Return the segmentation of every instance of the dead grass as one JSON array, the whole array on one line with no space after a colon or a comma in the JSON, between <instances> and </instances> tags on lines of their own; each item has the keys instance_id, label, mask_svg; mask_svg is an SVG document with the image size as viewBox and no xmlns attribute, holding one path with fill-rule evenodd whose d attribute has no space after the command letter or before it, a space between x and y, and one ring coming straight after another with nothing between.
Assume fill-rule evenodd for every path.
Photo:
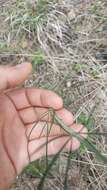
<instances>
[{"instance_id":1,"label":"dead grass","mask_svg":"<svg viewBox=\"0 0 107 190\"><path fill-rule=\"evenodd\" d=\"M34 86L52 89L61 95L64 99L64 103L65 107L74 113L76 118L80 117L80 118L84 124L86 118L94 117L94 124L90 127L90 131L95 131L102 132L107 131L106 127L107 125L107 60L103 60L100 54L107 51L107 3L103 0L86 0L82 1L78 0L71 1L67 0L51 1L38 1L38 6L35 0L29 1L14 0L10 1L5 1L4 3L0 3L0 22L2 27L0 27L0 64L13 64L22 62L24 60L29 60L33 61L34 70L32 75L29 80L24 84L27 86ZM103 164L96 161L92 152L88 150L84 151L81 147L80 150L72 156L72 166L69 171L69 181L70 189L83 190L103 190L107 189L107 168ZM45 190L54 189L54 190L63 189L63 181L64 169L66 161L66 153L60 157L60 167L56 174L53 169L53 178L48 179ZM17 182L13 189L27 189L29 184L29 189L33 189L33 180L36 184L40 180L36 178L32 179L28 174L24 174ZM96 147L100 149L103 154L106 154L107 148L107 139L102 136L97 138L93 136L92 140ZM85 117L81 119L81 113L84 113Z\"/></svg>"}]
</instances>

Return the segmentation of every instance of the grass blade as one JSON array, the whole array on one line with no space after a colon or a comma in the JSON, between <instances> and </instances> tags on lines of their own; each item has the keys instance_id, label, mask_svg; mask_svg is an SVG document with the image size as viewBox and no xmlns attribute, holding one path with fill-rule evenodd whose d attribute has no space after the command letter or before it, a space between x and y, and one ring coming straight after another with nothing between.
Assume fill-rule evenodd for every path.
<instances>
[{"instance_id":1,"label":"grass blade","mask_svg":"<svg viewBox=\"0 0 107 190\"><path fill-rule=\"evenodd\" d=\"M50 109L48 115L48 122L50 117L51 121L52 120L49 125L49 127L47 122L47 124L46 128L47 126L47 128L46 132L47 130L46 139L46 169L48 166L48 142L49 142L48 138L50 133L53 126L54 121L55 111ZM51 120L51 118L52 118L52 119Z\"/></svg>"},{"instance_id":2,"label":"grass blade","mask_svg":"<svg viewBox=\"0 0 107 190\"><path fill-rule=\"evenodd\" d=\"M77 138L86 148L91 150L91 151L95 153L96 158L102 161L103 161L103 163L107 165L107 157L103 156L99 151L100 150L97 150L95 146L87 139L82 140L84 139L78 134L80 133L77 133L72 129L64 124L62 120L58 117L55 115L55 119L57 123L57 125L58 123L60 127L64 129L62 130L64 130L72 137L73 136Z\"/></svg>"},{"instance_id":3,"label":"grass blade","mask_svg":"<svg viewBox=\"0 0 107 190\"><path fill-rule=\"evenodd\" d=\"M47 168L43 175L43 177L41 179L39 184L37 188L38 190L42 190L43 188L44 182L50 170L58 158L60 153L61 153L64 148L69 141L71 139L68 139L61 148L58 152L53 158L50 163L49 163Z\"/></svg>"},{"instance_id":4,"label":"grass blade","mask_svg":"<svg viewBox=\"0 0 107 190\"><path fill-rule=\"evenodd\" d=\"M71 161L71 151L70 149L67 161L66 169L65 173L64 186L64 190L68 190L68 174L69 168ZM72 146L72 145L71 144L71 146Z\"/></svg>"}]
</instances>

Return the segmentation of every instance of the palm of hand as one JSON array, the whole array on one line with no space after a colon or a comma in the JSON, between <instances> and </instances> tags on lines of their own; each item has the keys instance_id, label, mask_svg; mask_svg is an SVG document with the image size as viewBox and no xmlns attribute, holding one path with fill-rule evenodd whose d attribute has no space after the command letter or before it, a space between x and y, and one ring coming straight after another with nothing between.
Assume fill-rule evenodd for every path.
<instances>
[{"instance_id":1,"label":"palm of hand","mask_svg":"<svg viewBox=\"0 0 107 190\"><path fill-rule=\"evenodd\" d=\"M19 174L22 170L29 162L29 155L31 161L35 160L45 155L46 147L42 146L46 141L46 129L43 131L43 127L46 122L50 123L50 119L46 116L42 118L39 124L34 129L29 140L29 146L28 141L29 134L33 127L34 123L38 121L43 113L47 112L49 107L53 107L56 111L56 113L67 125L71 125L73 122L73 118L72 114L63 108L62 107L62 101L57 95L52 92L43 90L35 89L20 89L18 90L14 90L1 95L0 96L0 115L1 125L0 127L2 139L2 143L4 147L4 151L6 152L8 158L13 166L16 173ZM48 154L55 154L63 145L68 138L64 136L62 137L50 142L48 146ZM65 131L61 131L60 127L54 124L51 131L49 135L49 140L53 139L53 137L62 135ZM73 138L72 141L72 149L74 150L79 147L79 142ZM81 130L81 126L73 124L72 128L77 131ZM66 149L69 149L69 144L67 144ZM43 147L40 150L39 147Z\"/></svg>"},{"instance_id":2,"label":"palm of hand","mask_svg":"<svg viewBox=\"0 0 107 190\"><path fill-rule=\"evenodd\" d=\"M24 63L16 66L11 67L5 66L0 66L0 189L4 190L9 188L12 184L18 174L20 174L24 167L28 165L29 161L33 161L47 154L49 155L57 153L64 145L70 139L69 143L66 144L64 151L69 151L69 149L76 150L80 144L78 140L73 137L69 137L58 125L54 124L52 118L47 116L50 114L43 114L49 112L49 108L53 108L56 114L67 126L72 128L77 132L79 132L81 136L86 137L87 130L81 125L74 124L73 116L70 112L63 108L62 99L57 95L53 92L47 90L39 89L13 89L25 81L32 70L32 65L29 63ZM47 136L47 131L49 131L48 134L48 139ZM11 89L7 91L7 89Z\"/></svg>"},{"instance_id":3,"label":"palm of hand","mask_svg":"<svg viewBox=\"0 0 107 190\"><path fill-rule=\"evenodd\" d=\"M0 126L1 130L2 139L2 143L4 147L5 153L6 153L8 158L12 165L16 174L20 173L22 168L27 160L27 156L26 147L27 141L25 135L25 127L19 116L18 111L17 111L15 106L11 100L5 95L1 95L0 98L0 103L1 105L0 110L0 114L2 121L2 126Z\"/></svg>"}]
</instances>

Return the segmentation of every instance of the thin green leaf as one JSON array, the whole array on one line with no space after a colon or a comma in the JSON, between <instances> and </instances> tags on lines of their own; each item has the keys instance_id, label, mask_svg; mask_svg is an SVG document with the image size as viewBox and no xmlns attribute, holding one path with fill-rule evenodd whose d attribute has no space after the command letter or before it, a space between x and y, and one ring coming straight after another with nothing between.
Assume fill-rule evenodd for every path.
<instances>
[{"instance_id":1,"label":"thin green leaf","mask_svg":"<svg viewBox=\"0 0 107 190\"><path fill-rule=\"evenodd\" d=\"M64 186L64 190L68 190L68 174L69 168L71 161L71 151L70 149L67 161L66 169L65 173ZM72 146L72 145L71 144L71 146Z\"/></svg>"},{"instance_id":2,"label":"thin green leaf","mask_svg":"<svg viewBox=\"0 0 107 190\"><path fill-rule=\"evenodd\" d=\"M37 188L38 190L42 190L43 188L44 182L49 172L56 161L58 159L59 155L62 151L66 145L69 141L71 139L68 139L61 148L58 152L53 158L47 168L43 175L43 177L41 179L39 184Z\"/></svg>"},{"instance_id":3,"label":"thin green leaf","mask_svg":"<svg viewBox=\"0 0 107 190\"><path fill-rule=\"evenodd\" d=\"M94 135L99 136L103 136L107 137L107 133L106 132L102 133L98 132L88 132L88 135ZM85 134L85 133L84 132L84 134Z\"/></svg>"},{"instance_id":4,"label":"thin green leaf","mask_svg":"<svg viewBox=\"0 0 107 190\"><path fill-rule=\"evenodd\" d=\"M46 132L47 130L46 139L46 168L48 168L48 142L49 142L48 138L50 133L53 126L54 121L55 111L54 111L50 109L48 113L48 120L49 122L49 118L52 120L50 124L49 123L49 126L47 122L47 127L46 125L47 129Z\"/></svg>"},{"instance_id":5,"label":"thin green leaf","mask_svg":"<svg viewBox=\"0 0 107 190\"><path fill-rule=\"evenodd\" d=\"M62 128L71 136L73 136L77 138L85 147L89 149L93 152L95 153L96 158L104 162L104 164L106 164L107 166L107 157L103 156L99 151L100 150L97 150L95 146L87 139L82 140L84 139L79 135L81 134L77 133L72 129L64 124L64 123L59 117L55 115L55 119L56 121L60 126Z\"/></svg>"}]
</instances>

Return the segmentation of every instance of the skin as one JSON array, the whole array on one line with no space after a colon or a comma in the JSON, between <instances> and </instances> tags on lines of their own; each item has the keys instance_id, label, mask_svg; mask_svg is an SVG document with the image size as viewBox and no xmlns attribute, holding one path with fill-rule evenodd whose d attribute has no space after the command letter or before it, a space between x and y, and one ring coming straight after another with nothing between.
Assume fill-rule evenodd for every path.
<instances>
[{"instance_id":1,"label":"skin","mask_svg":"<svg viewBox=\"0 0 107 190\"><path fill-rule=\"evenodd\" d=\"M29 163L29 161L33 161L41 158L46 155L46 148L45 143L47 139L46 136L47 132L46 131L46 126L43 131L43 126L47 124L51 125L52 118L47 114L42 118L43 114L48 112L50 108L54 108L55 112L68 126L72 128L76 131L81 133L81 136L86 137L83 133L87 132L85 128L81 125L74 124L73 117L72 113L63 108L63 104L62 100L58 95L51 91L47 90L31 88L19 88L19 85L23 83L27 78L32 71L32 67L30 63L25 63L20 65L12 67L4 66L0 66L0 190L6 190L10 188L15 179ZM64 144L69 138L65 132L57 125L53 123L53 126L48 138L49 141L48 146L48 154L51 155L57 153ZM79 148L80 144L78 140L74 138L65 146L65 151L68 151L71 147L73 151ZM32 128L36 122L36 126L33 131L32 129ZM32 131L31 135L30 135L31 129ZM27 143L29 138L29 144Z\"/></svg>"}]
</instances>

